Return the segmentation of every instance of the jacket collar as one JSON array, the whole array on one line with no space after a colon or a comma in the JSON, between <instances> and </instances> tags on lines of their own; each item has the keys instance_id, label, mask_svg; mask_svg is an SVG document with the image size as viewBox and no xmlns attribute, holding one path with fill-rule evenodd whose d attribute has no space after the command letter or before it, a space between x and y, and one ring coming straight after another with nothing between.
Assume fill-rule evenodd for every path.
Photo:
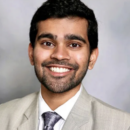
<instances>
[{"instance_id":1,"label":"jacket collar","mask_svg":"<svg viewBox=\"0 0 130 130\"><path fill-rule=\"evenodd\" d=\"M25 112L23 116L23 119L21 124L18 128L18 130L37 130L38 126L38 98L39 94L38 93L36 97L31 104Z\"/></svg>"},{"instance_id":2,"label":"jacket collar","mask_svg":"<svg viewBox=\"0 0 130 130\"><path fill-rule=\"evenodd\" d=\"M90 94L87 94L86 90L83 88L81 93L79 97L71 111L64 125L62 130L70 130L74 129L75 130L79 130L80 127L85 124L88 123L90 117L91 105L91 96L88 95Z\"/></svg>"}]
</instances>

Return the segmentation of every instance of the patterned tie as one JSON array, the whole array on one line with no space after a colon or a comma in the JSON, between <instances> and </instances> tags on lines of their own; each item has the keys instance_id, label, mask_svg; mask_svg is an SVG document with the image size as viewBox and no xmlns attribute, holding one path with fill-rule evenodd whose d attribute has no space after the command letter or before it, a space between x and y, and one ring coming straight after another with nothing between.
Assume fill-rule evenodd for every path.
<instances>
[{"instance_id":1,"label":"patterned tie","mask_svg":"<svg viewBox=\"0 0 130 130\"><path fill-rule=\"evenodd\" d=\"M46 112L42 114L42 116L44 120L44 126L43 130L55 130L53 128L55 124L59 121L61 117L56 113L54 112Z\"/></svg>"}]
</instances>

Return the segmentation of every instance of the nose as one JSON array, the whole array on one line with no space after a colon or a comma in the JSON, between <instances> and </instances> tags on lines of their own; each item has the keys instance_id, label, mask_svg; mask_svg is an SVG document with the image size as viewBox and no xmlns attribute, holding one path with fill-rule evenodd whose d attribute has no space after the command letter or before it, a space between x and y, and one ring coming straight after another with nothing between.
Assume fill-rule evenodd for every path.
<instances>
[{"instance_id":1,"label":"nose","mask_svg":"<svg viewBox=\"0 0 130 130\"><path fill-rule=\"evenodd\" d=\"M62 45L60 47L60 45L56 47L53 52L51 56L52 59L63 60L69 60L70 58L69 53L66 47Z\"/></svg>"}]
</instances>

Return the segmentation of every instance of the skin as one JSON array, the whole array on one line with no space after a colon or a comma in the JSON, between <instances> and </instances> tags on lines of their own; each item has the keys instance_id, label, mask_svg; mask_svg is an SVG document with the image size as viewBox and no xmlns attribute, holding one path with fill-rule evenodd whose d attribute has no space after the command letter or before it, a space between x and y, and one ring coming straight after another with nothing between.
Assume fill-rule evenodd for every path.
<instances>
[{"instance_id":1,"label":"skin","mask_svg":"<svg viewBox=\"0 0 130 130\"><path fill-rule=\"evenodd\" d=\"M34 49L31 44L32 43L29 44L28 51L29 56L30 60L30 63L35 66L36 71L38 72L39 77L46 77L49 82L52 83L51 88L53 91L49 90L45 85L41 84L41 88L42 96L45 101L52 110L54 110L58 107L63 104L76 94L80 88L82 80L87 70L88 69L92 70L91 69L93 68L98 56L98 48L94 49L91 54L89 49L90 45L88 39L87 33L88 23L86 19L77 17L72 17L74 18L60 18L62 19L55 18L51 18L44 21L39 22L37 26L38 28L38 32L36 36L35 45ZM82 79L81 79L79 83L71 89L67 91L61 92L61 88L64 89L66 89L64 85L65 83L69 82L73 76L74 74L74 81L78 80L80 76ZM53 67L66 68L70 71L61 73L53 72L48 68ZM55 64L54 62L48 65L43 66L40 64L49 62L51 61L55 61ZM60 61L64 61L65 64L57 64L62 62ZM75 68L74 69L74 65L76 65L79 67ZM72 35L74 36L78 36L78 38L76 37L72 37ZM68 65L71 64L72 66ZM83 76L83 77L81 77L82 74ZM44 76L43 75L44 72Z\"/></svg>"}]
</instances>

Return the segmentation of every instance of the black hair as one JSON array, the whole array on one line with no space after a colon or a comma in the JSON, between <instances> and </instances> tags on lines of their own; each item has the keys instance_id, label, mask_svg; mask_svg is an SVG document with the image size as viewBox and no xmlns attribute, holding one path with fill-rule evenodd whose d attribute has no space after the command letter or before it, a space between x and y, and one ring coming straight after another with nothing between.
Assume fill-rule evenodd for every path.
<instances>
[{"instance_id":1,"label":"black hair","mask_svg":"<svg viewBox=\"0 0 130 130\"><path fill-rule=\"evenodd\" d=\"M33 17L31 22L30 33L30 41L33 47L35 46L35 40L37 33L37 23L44 20L51 18L57 18L74 17L78 17L85 18L88 22L88 29L86 30L87 32L88 38L90 45L90 53L93 49L97 48L98 44L98 26L97 21L94 14L93 10L87 7L84 3L79 0L47 0L47 1L43 3L41 7L38 8Z\"/></svg>"}]
</instances>

